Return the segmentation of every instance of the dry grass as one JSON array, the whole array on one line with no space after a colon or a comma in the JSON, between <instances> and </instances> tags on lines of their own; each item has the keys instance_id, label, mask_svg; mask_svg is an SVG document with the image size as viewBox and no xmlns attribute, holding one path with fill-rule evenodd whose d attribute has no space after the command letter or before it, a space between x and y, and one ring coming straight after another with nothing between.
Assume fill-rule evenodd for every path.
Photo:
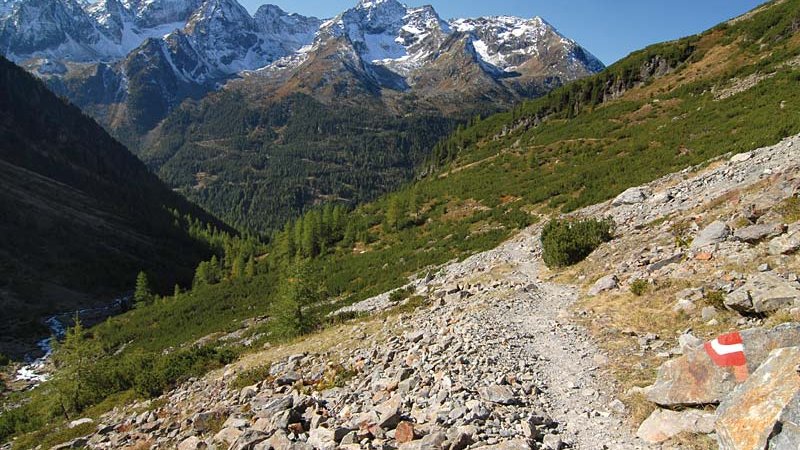
<instances>
[{"instance_id":1,"label":"dry grass","mask_svg":"<svg viewBox=\"0 0 800 450\"><path fill-rule=\"evenodd\" d=\"M630 421L636 425L640 424L651 415L656 408L654 404L648 401L643 394L638 392L630 395L626 395L622 400L625 404L630 414Z\"/></svg>"},{"instance_id":2,"label":"dry grass","mask_svg":"<svg viewBox=\"0 0 800 450\"><path fill-rule=\"evenodd\" d=\"M680 449L685 449L687 448L697 450L716 450L719 448L717 440L709 436L689 433L683 433L674 437L671 441L675 448Z\"/></svg>"}]
</instances>

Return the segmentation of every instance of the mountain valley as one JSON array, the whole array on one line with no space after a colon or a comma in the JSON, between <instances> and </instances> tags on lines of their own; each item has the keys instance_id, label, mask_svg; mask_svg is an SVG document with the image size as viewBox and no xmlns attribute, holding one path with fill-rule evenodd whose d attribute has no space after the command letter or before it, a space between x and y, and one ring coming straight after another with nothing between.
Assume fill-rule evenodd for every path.
<instances>
[{"instance_id":1,"label":"mountain valley","mask_svg":"<svg viewBox=\"0 0 800 450\"><path fill-rule=\"evenodd\" d=\"M106 1L92 7L74 2L87 15L115 6L138 31L187 20L179 31L145 42L124 57L102 56L91 45L88 59L64 62L69 71L43 80L60 94L58 83L83 83L71 69L97 67L111 88L127 60L170 77L179 72L160 64L181 54L206 86L187 79L166 88L178 98L142 131L115 127L102 116L111 111L121 124L129 120L130 83L110 108L75 103L132 146L135 158L77 109L48 94L43 84L7 62L7 93L6 128L8 146L7 195L0 194L0 208L21 217L6 235L5 261L21 266L28 254L44 280L76 273L62 267L87 267L110 260L80 251L101 247L145 249L122 238L171 234L147 255L161 258L135 284L135 308L90 327L69 328L47 364L48 380L40 383L14 379L22 362L1 357L0 441L4 448L340 449L650 449L795 450L800 440L800 277L800 89L800 0L776 0L696 35L646 47L607 67L541 20L506 17L442 20L431 7L408 7L391 0L363 1L331 20L302 18L266 6L253 16L230 0ZM268 15L290 36L280 50L263 37ZM212 31L234 16L241 27L231 41ZM48 223L75 224L65 236L41 227ZM235 226L228 226L182 198L181 193ZM102 148L117 162L93 165ZM29 111L53 113L61 129L42 131L52 116ZM18 62L42 76L41 67L28 64L45 53ZM184 265L189 272L172 290L169 285ZM27 0L0 9L9 18ZM43 253L27 250L46 235ZM120 278L132 288L136 269ZM170 193L137 157L173 189ZM188 238L200 254L185 252ZM110 234L91 234L110 223ZM11 284L24 277L9 271Z\"/></svg>"}]
</instances>

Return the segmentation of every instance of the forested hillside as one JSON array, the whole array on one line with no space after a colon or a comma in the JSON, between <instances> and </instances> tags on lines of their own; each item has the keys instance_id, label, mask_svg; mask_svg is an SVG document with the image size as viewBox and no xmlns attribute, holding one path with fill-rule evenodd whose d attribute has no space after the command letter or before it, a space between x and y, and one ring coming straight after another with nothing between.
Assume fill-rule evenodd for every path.
<instances>
[{"instance_id":1,"label":"forested hillside","mask_svg":"<svg viewBox=\"0 0 800 450\"><path fill-rule=\"evenodd\" d=\"M0 317L0 352L15 354L26 349L26 338L39 337L50 332L39 323L45 314L59 313L99 303L105 303L131 289L137 272L144 270L150 273L157 288L165 289L177 282L188 283L198 262L211 256L211 247L200 238L206 223L219 226L216 220L168 189L136 158L92 120L48 91L43 83L8 61L0 58L0 208L3 218L0 224L0 295L3 313Z\"/></svg>"},{"instance_id":2,"label":"forested hillside","mask_svg":"<svg viewBox=\"0 0 800 450\"><path fill-rule=\"evenodd\" d=\"M430 148L453 128L456 120L432 112L401 115L388 111L380 101L366 97L361 101L325 104L306 94L294 94L275 103L262 100L260 91L227 89L195 104L185 104L170 116L157 131L152 144L139 155L167 183L227 221L245 229L261 232L272 232L313 206L326 202L339 202L350 205L370 200L397 187L413 177L415 167L424 160Z\"/></svg>"}]
</instances>

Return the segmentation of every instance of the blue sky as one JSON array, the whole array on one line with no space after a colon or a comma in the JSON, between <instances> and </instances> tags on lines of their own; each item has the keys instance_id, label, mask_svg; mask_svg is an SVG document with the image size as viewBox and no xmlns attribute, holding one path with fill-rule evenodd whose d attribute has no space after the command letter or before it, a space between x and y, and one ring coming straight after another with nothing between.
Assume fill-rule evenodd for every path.
<instances>
[{"instance_id":1,"label":"blue sky","mask_svg":"<svg viewBox=\"0 0 800 450\"><path fill-rule=\"evenodd\" d=\"M608 65L634 51L653 43L670 40L700 32L728 19L739 15L765 2L761 0L488 0L405 0L409 6L432 4L443 18L470 17L485 15L513 15L525 17L540 16L552 24L563 34L577 41ZM252 12L265 2L276 4L287 11L320 17L331 17L356 4L358 0L238 0Z\"/></svg>"}]
</instances>

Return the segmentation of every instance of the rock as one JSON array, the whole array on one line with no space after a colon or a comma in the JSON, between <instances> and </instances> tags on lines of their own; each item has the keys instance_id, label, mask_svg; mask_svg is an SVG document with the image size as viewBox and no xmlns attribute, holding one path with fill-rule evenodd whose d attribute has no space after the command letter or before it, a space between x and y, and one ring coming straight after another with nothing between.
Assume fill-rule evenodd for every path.
<instances>
[{"instance_id":1,"label":"rock","mask_svg":"<svg viewBox=\"0 0 800 450\"><path fill-rule=\"evenodd\" d=\"M717 309L712 306L706 306L708 307L704 307L701 311L701 316L702 320L707 322L708 321L714 318L718 315L718 313Z\"/></svg>"},{"instance_id":2,"label":"rock","mask_svg":"<svg viewBox=\"0 0 800 450\"><path fill-rule=\"evenodd\" d=\"M660 409L656 409L641 425L636 433L638 437L648 443L654 444L665 441L681 433L686 432L696 434L711 434L714 430L715 414L698 410L690 409L682 411L675 411Z\"/></svg>"},{"instance_id":3,"label":"rock","mask_svg":"<svg viewBox=\"0 0 800 450\"><path fill-rule=\"evenodd\" d=\"M81 449L85 448L88 443L87 439L83 437L77 438L71 441L58 445L54 446L49 450L58 450L77 449Z\"/></svg>"},{"instance_id":4,"label":"rock","mask_svg":"<svg viewBox=\"0 0 800 450\"><path fill-rule=\"evenodd\" d=\"M691 245L691 249L698 250L708 246L722 242L730 235L730 229L723 221L715 221L702 230L693 241Z\"/></svg>"},{"instance_id":5,"label":"rock","mask_svg":"<svg viewBox=\"0 0 800 450\"><path fill-rule=\"evenodd\" d=\"M288 371L277 378L275 382L279 386L293 385L294 384L302 379L301 375L294 371Z\"/></svg>"},{"instance_id":6,"label":"rock","mask_svg":"<svg viewBox=\"0 0 800 450\"><path fill-rule=\"evenodd\" d=\"M639 187L635 187L626 190L618 196L612 201L612 206L632 205L641 203L645 201L650 193Z\"/></svg>"},{"instance_id":7,"label":"rock","mask_svg":"<svg viewBox=\"0 0 800 450\"><path fill-rule=\"evenodd\" d=\"M561 438L558 435L548 434L543 437L542 443L544 449L555 450L560 450L564 448L564 444ZM522 448L530 448L530 445L528 443L527 447L519 447Z\"/></svg>"},{"instance_id":8,"label":"rock","mask_svg":"<svg viewBox=\"0 0 800 450\"><path fill-rule=\"evenodd\" d=\"M82 418L80 419L74 420L69 423L68 428L71 429L75 428L82 425L94 423L94 420L90 418Z\"/></svg>"},{"instance_id":9,"label":"rock","mask_svg":"<svg viewBox=\"0 0 800 450\"><path fill-rule=\"evenodd\" d=\"M259 444L256 448L258 450L262 449L267 450L288 450L294 447L291 445L293 444L284 431L278 431L272 436L267 440Z\"/></svg>"},{"instance_id":10,"label":"rock","mask_svg":"<svg viewBox=\"0 0 800 450\"><path fill-rule=\"evenodd\" d=\"M709 252L700 252L695 255L695 260L700 261L711 261L713 258L713 254Z\"/></svg>"},{"instance_id":11,"label":"rock","mask_svg":"<svg viewBox=\"0 0 800 450\"><path fill-rule=\"evenodd\" d=\"M265 441L269 438L268 434L252 429L248 429L243 432L230 447L230 450L254 450L255 446L260 443Z\"/></svg>"},{"instance_id":12,"label":"rock","mask_svg":"<svg viewBox=\"0 0 800 450\"><path fill-rule=\"evenodd\" d=\"M693 350L688 350L680 357L666 362L659 368L656 382L645 391L647 399L662 406L691 406L715 404L725 399L739 383L733 368L717 366L709 356L704 346ZM744 347L748 371L753 373L768 356L771 349L800 346L800 323L787 323L770 330L756 328L740 332Z\"/></svg>"},{"instance_id":13,"label":"rock","mask_svg":"<svg viewBox=\"0 0 800 450\"><path fill-rule=\"evenodd\" d=\"M752 152L745 152L747 153L743 153L737 154L732 157L731 156L730 162L736 164L741 163L747 161L751 159L753 155Z\"/></svg>"},{"instance_id":14,"label":"rock","mask_svg":"<svg viewBox=\"0 0 800 450\"><path fill-rule=\"evenodd\" d=\"M525 440L521 439L512 440L503 442L493 445L484 446L479 448L485 450L527 450L532 448L529 442ZM554 438L549 438L545 437L545 439L554 440ZM546 449L553 447L545 447ZM556 435L555 438L559 438ZM553 443L548 443L551 445Z\"/></svg>"},{"instance_id":15,"label":"rock","mask_svg":"<svg viewBox=\"0 0 800 450\"><path fill-rule=\"evenodd\" d=\"M196 436L192 436L185 439L177 446L177 450L204 450L208 448L207 444Z\"/></svg>"},{"instance_id":16,"label":"rock","mask_svg":"<svg viewBox=\"0 0 800 450\"><path fill-rule=\"evenodd\" d=\"M768 250L771 255L787 255L796 253L800 248L800 223L796 223L789 227L789 233L783 236L777 237L771 240L768 246Z\"/></svg>"},{"instance_id":17,"label":"rock","mask_svg":"<svg viewBox=\"0 0 800 450\"><path fill-rule=\"evenodd\" d=\"M735 231L733 236L735 240L752 244L756 244L766 239L778 236L786 230L782 224L759 224L738 229Z\"/></svg>"},{"instance_id":18,"label":"rock","mask_svg":"<svg viewBox=\"0 0 800 450\"><path fill-rule=\"evenodd\" d=\"M402 444L398 447L398 450L441 450L443 447L443 443L448 440L444 432L436 431L422 438L422 439L409 442Z\"/></svg>"},{"instance_id":19,"label":"rock","mask_svg":"<svg viewBox=\"0 0 800 450\"><path fill-rule=\"evenodd\" d=\"M489 402L504 405L511 405L516 403L516 398L510 388L506 386L494 385L479 388L478 391L482 399Z\"/></svg>"},{"instance_id":20,"label":"rock","mask_svg":"<svg viewBox=\"0 0 800 450\"><path fill-rule=\"evenodd\" d=\"M416 437L414 425L411 422L404 421L399 423L395 431L395 440L400 444L401 444L413 441Z\"/></svg>"},{"instance_id":21,"label":"rock","mask_svg":"<svg viewBox=\"0 0 800 450\"><path fill-rule=\"evenodd\" d=\"M800 291L797 284L788 282L776 274L770 273L760 273L750 277L744 285L726 297L724 303L728 307L743 314L758 314L771 312L781 309L800 305Z\"/></svg>"},{"instance_id":22,"label":"rock","mask_svg":"<svg viewBox=\"0 0 800 450\"><path fill-rule=\"evenodd\" d=\"M222 428L213 438L214 442L224 443L230 445L237 441L237 439L244 433L240 430L235 428Z\"/></svg>"},{"instance_id":23,"label":"rock","mask_svg":"<svg viewBox=\"0 0 800 450\"><path fill-rule=\"evenodd\" d=\"M696 337L690 333L683 333L678 339L679 346L683 352L696 350L704 345L704 341Z\"/></svg>"},{"instance_id":24,"label":"rock","mask_svg":"<svg viewBox=\"0 0 800 450\"><path fill-rule=\"evenodd\" d=\"M800 347L776 349L757 371L751 375L747 381L737 388L731 396L719 406L717 413L717 435L721 450L767 449L776 427L784 417L795 421L800 413L797 409L800 392L800 376L797 371L797 365L800 360Z\"/></svg>"},{"instance_id":25,"label":"rock","mask_svg":"<svg viewBox=\"0 0 800 450\"><path fill-rule=\"evenodd\" d=\"M378 426L385 430L390 430L395 428L400 423L401 415L402 397L399 395L395 395L388 400L377 407L375 412L377 413L379 419L377 423Z\"/></svg>"},{"instance_id":26,"label":"rock","mask_svg":"<svg viewBox=\"0 0 800 450\"><path fill-rule=\"evenodd\" d=\"M314 429L309 432L308 443L316 449L321 450L332 450L336 449L337 445L335 438L335 434L334 430L322 427Z\"/></svg>"},{"instance_id":27,"label":"rock","mask_svg":"<svg viewBox=\"0 0 800 450\"><path fill-rule=\"evenodd\" d=\"M771 270L771 268L769 264L768 263L764 263L760 265L759 265L757 269L760 272L767 272Z\"/></svg>"},{"instance_id":28,"label":"rock","mask_svg":"<svg viewBox=\"0 0 800 450\"><path fill-rule=\"evenodd\" d=\"M683 252L678 252L672 256L651 264L646 268L650 272L655 272L667 266L681 262L684 259L685 255Z\"/></svg>"},{"instance_id":29,"label":"rock","mask_svg":"<svg viewBox=\"0 0 800 450\"><path fill-rule=\"evenodd\" d=\"M456 435L449 439L449 450L464 450L474 443L474 439L470 433L464 432L457 432Z\"/></svg>"},{"instance_id":30,"label":"rock","mask_svg":"<svg viewBox=\"0 0 800 450\"><path fill-rule=\"evenodd\" d=\"M769 450L793 450L797 449L800 442L800 395L796 394L793 400L784 410L779 419L779 423L776 429L781 429L775 436L771 438Z\"/></svg>"},{"instance_id":31,"label":"rock","mask_svg":"<svg viewBox=\"0 0 800 450\"><path fill-rule=\"evenodd\" d=\"M602 292L608 291L617 288L619 280L615 275L608 275L598 280L588 292L588 296L595 296Z\"/></svg>"},{"instance_id":32,"label":"rock","mask_svg":"<svg viewBox=\"0 0 800 450\"><path fill-rule=\"evenodd\" d=\"M412 343L416 343L420 341L424 338L424 332L420 330L416 330L418 331L412 331L408 333L406 333L405 337L408 341Z\"/></svg>"}]
</instances>

